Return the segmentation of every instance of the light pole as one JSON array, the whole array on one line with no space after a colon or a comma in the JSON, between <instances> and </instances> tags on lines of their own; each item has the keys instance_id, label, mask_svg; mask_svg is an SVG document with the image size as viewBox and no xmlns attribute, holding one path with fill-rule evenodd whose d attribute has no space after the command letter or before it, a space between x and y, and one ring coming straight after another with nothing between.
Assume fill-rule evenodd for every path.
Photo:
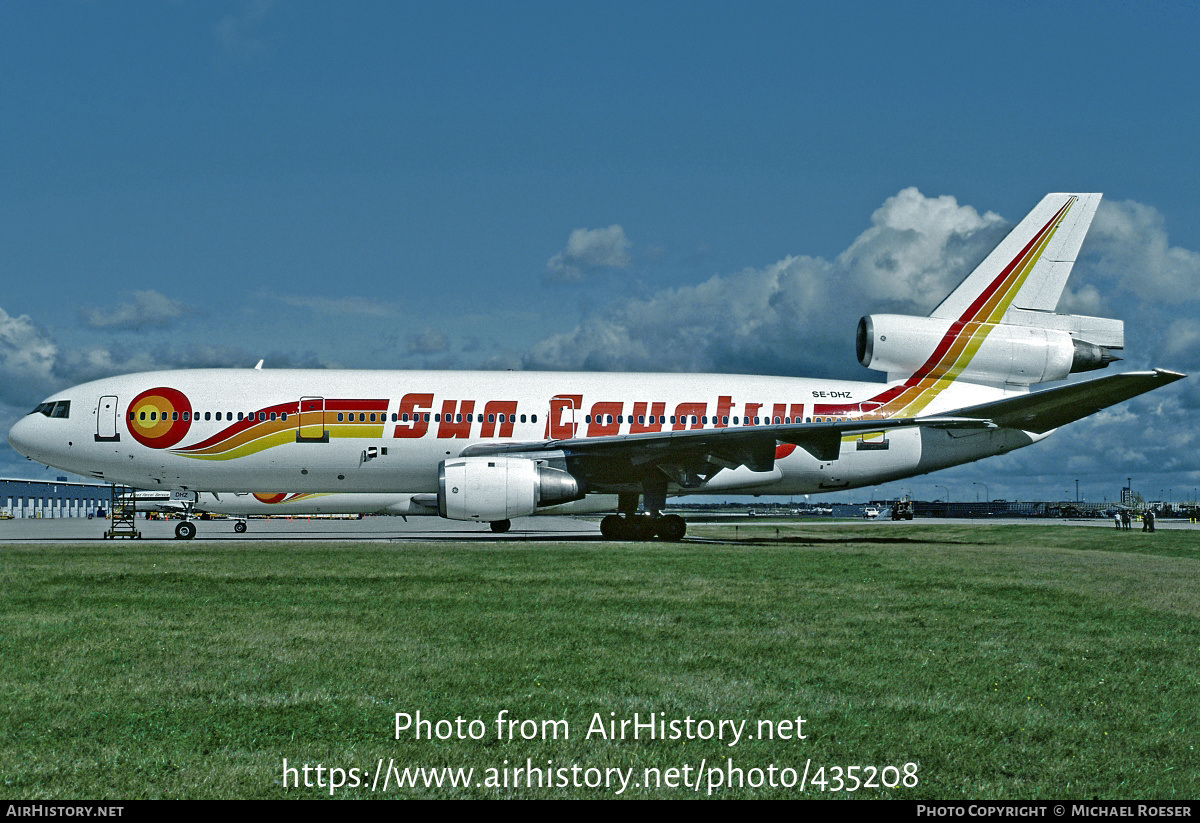
<instances>
[{"instance_id":1,"label":"light pole","mask_svg":"<svg viewBox=\"0 0 1200 823\"><path fill-rule=\"evenodd\" d=\"M985 507L989 507L990 496L987 484L980 482L972 481L972 485L983 485L985 492ZM985 511L989 511L989 508L985 508Z\"/></svg>"}]
</instances>

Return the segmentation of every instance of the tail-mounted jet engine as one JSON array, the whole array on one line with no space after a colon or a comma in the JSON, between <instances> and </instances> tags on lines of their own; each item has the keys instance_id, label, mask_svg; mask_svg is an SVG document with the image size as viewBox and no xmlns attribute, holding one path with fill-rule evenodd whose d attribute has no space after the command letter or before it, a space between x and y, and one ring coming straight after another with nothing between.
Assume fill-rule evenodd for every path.
<instances>
[{"instance_id":1,"label":"tail-mounted jet engine","mask_svg":"<svg viewBox=\"0 0 1200 823\"><path fill-rule=\"evenodd\" d=\"M443 460L439 465L438 509L441 516L449 519L475 521L501 521L532 514L540 507L568 502L582 498L579 482L568 472L541 464L535 459L497 455L474 456Z\"/></svg>"},{"instance_id":2,"label":"tail-mounted jet engine","mask_svg":"<svg viewBox=\"0 0 1200 823\"><path fill-rule=\"evenodd\" d=\"M941 318L894 315L871 315L860 318L856 339L857 357L864 367L889 373L889 379L903 378L920 372L931 377L961 378L968 381L990 384L1028 385L1064 379L1069 374L1106 367L1109 362L1121 359L1110 352L1123 346L1123 324L1116 320L1012 309L1004 319L1017 322L994 323L960 322Z\"/></svg>"}]
</instances>

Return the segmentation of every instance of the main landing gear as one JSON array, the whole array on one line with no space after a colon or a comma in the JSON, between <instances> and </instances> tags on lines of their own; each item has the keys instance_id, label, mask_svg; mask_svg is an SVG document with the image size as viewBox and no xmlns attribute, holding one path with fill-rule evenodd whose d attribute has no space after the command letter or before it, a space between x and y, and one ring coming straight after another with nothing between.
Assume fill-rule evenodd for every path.
<instances>
[{"instance_id":1,"label":"main landing gear","mask_svg":"<svg viewBox=\"0 0 1200 823\"><path fill-rule=\"evenodd\" d=\"M661 515L661 509L665 503L666 493L666 481L659 483L644 483L645 514L637 515L638 493L620 493L618 501L620 515L609 515L603 518L600 525L601 534L607 539L647 541L656 538L672 542L682 540L686 532L686 522L679 515Z\"/></svg>"}]
</instances>

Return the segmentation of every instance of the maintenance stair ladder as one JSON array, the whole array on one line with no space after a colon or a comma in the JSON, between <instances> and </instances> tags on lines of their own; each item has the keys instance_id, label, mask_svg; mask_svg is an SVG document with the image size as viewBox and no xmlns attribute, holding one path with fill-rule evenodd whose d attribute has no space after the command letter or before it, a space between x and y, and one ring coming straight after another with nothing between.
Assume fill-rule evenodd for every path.
<instances>
[{"instance_id":1,"label":"maintenance stair ladder","mask_svg":"<svg viewBox=\"0 0 1200 823\"><path fill-rule=\"evenodd\" d=\"M136 490L130 487L120 486L113 483L110 487L110 514L111 518L109 528L104 534L105 540L120 537L139 539L143 536L137 528L136 519Z\"/></svg>"}]
</instances>

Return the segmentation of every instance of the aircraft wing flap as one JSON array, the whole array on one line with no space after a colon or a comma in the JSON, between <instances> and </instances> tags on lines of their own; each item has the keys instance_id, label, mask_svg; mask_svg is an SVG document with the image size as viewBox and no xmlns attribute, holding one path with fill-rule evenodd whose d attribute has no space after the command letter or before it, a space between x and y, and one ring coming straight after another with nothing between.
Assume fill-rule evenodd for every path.
<instances>
[{"instance_id":1,"label":"aircraft wing flap","mask_svg":"<svg viewBox=\"0 0 1200 823\"><path fill-rule=\"evenodd\" d=\"M1017 429L1042 434L1139 395L1181 379L1187 375L1160 369L1147 372L1128 372L987 403L954 411L954 417L987 420L999 427Z\"/></svg>"}]
</instances>

